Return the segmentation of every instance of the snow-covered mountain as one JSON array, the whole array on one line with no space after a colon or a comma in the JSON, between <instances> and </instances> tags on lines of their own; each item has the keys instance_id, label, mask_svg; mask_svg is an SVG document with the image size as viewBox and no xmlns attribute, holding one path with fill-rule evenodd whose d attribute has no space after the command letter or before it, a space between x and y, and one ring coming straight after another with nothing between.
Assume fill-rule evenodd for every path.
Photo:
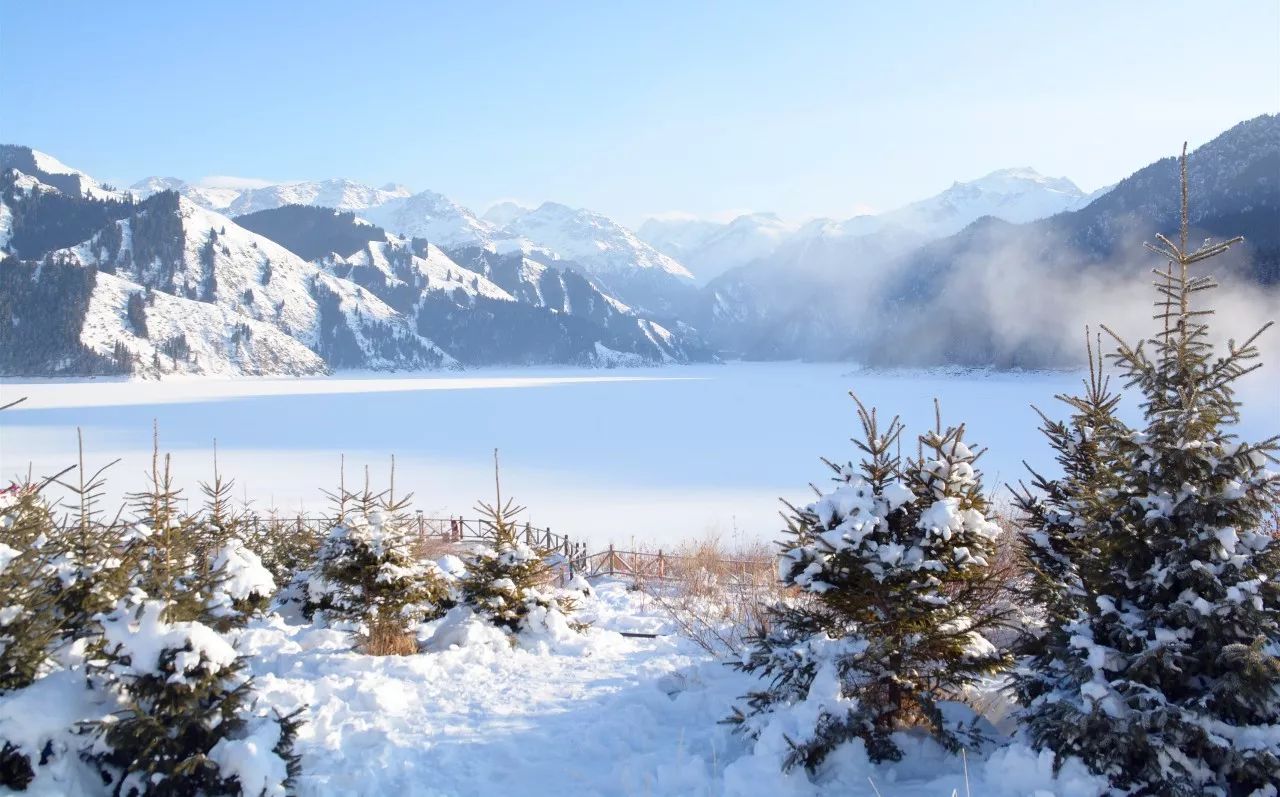
<instances>
[{"instance_id":1,"label":"snow-covered mountain","mask_svg":"<svg viewBox=\"0 0 1280 797\"><path fill-rule=\"evenodd\" d=\"M399 314L365 289L327 273L271 241L242 228L224 216L209 211L170 191L146 199L131 216L107 227L81 245L51 253L44 260L69 263L118 276L150 290L218 306L245 317L268 324L317 353L332 367L391 368L429 367L452 363L452 359L430 341L418 336Z\"/></svg>"},{"instance_id":2,"label":"snow-covered mountain","mask_svg":"<svg viewBox=\"0 0 1280 797\"><path fill-rule=\"evenodd\" d=\"M1025 223L1077 208L1087 195L1068 179L1047 177L1028 167L999 170L969 182L957 182L939 194L878 216L882 225L900 227L933 237L939 237L955 233L982 217L989 216L1013 223Z\"/></svg>"},{"instance_id":3,"label":"snow-covered mountain","mask_svg":"<svg viewBox=\"0 0 1280 797\"><path fill-rule=\"evenodd\" d=\"M523 215L534 209L512 201L505 201L494 204L481 217L484 221L498 228L507 226Z\"/></svg>"},{"instance_id":4,"label":"snow-covered mountain","mask_svg":"<svg viewBox=\"0 0 1280 797\"><path fill-rule=\"evenodd\" d=\"M673 217L653 217L646 219L636 231L638 237L659 251L688 266L692 260L690 256L708 239L724 227L722 223L699 218L695 216L677 216Z\"/></svg>"},{"instance_id":5,"label":"snow-covered mountain","mask_svg":"<svg viewBox=\"0 0 1280 797\"><path fill-rule=\"evenodd\" d=\"M85 375L122 373L149 376L177 373L224 375L298 375L327 373L328 367L321 357L271 324L258 321L225 307L153 291L135 282L58 258L29 263L11 258L0 261L0 292L9 300L0 304L0 373L27 375Z\"/></svg>"},{"instance_id":6,"label":"snow-covered mountain","mask_svg":"<svg viewBox=\"0 0 1280 797\"><path fill-rule=\"evenodd\" d=\"M795 234L797 227L780 219L775 213L754 213L737 217L702 240L695 250L686 255L684 261L702 282L706 282L732 268L770 256L782 244Z\"/></svg>"},{"instance_id":7,"label":"snow-covered mountain","mask_svg":"<svg viewBox=\"0 0 1280 797\"><path fill-rule=\"evenodd\" d=\"M958 182L937 195L879 215L861 215L843 220L820 218L798 225L786 223L770 212L742 215L725 224L696 219L648 219L640 228L638 237L688 267L704 283L731 269L768 257L790 264L815 247L829 247L831 241L850 239L893 227L920 238L935 238L953 234L980 218L988 215L1014 223L1023 223L1082 207L1108 190L1086 194L1066 178L1047 178L1029 167L999 170L971 182Z\"/></svg>"},{"instance_id":8,"label":"snow-covered mountain","mask_svg":"<svg viewBox=\"0 0 1280 797\"><path fill-rule=\"evenodd\" d=\"M410 321L416 330L461 362L472 364L539 364L563 362L598 365L679 362L712 356L694 331L677 326L672 330L640 315L558 260L549 264L535 260L519 249L500 255L494 247L475 245L446 251L420 238L407 238L388 233L349 213L304 206L289 206L236 218L240 223L311 259L330 273L364 287Z\"/></svg>"},{"instance_id":9,"label":"snow-covered mountain","mask_svg":"<svg viewBox=\"0 0 1280 797\"><path fill-rule=\"evenodd\" d=\"M391 232L407 236L423 238L436 245L445 247L487 243L501 236L493 225L476 217L474 213L443 195L430 191L424 191L410 196L396 198L362 212L362 216Z\"/></svg>"},{"instance_id":10,"label":"snow-covered mountain","mask_svg":"<svg viewBox=\"0 0 1280 797\"><path fill-rule=\"evenodd\" d=\"M849 224L814 235L796 234L766 262L735 269L707 286L696 323L720 349L763 359L803 357L849 359L879 365L960 365L1034 368L1072 363L1078 354L1078 330L1109 290L1128 289L1148 265L1141 243L1178 227L1179 195L1177 160L1167 157L1141 169L1108 190L1084 196L1063 181L1043 180L1022 170L1000 174L867 222L896 216L899 222L847 235ZM1214 263L1214 277L1258 292L1280 282L1280 116L1264 116L1238 125L1190 153L1188 160L1192 240L1243 235L1245 242ZM966 217L995 209L951 235L936 237L936 230L950 228ZM998 217L1031 218L1057 207L1060 212L1016 224Z\"/></svg>"},{"instance_id":11,"label":"snow-covered mountain","mask_svg":"<svg viewBox=\"0 0 1280 797\"><path fill-rule=\"evenodd\" d=\"M66 165L52 156L29 147L13 145L0 145L0 173L16 170L67 195L88 199L120 199L124 195L120 192L102 184L83 172Z\"/></svg>"},{"instance_id":12,"label":"snow-covered mountain","mask_svg":"<svg viewBox=\"0 0 1280 797\"><path fill-rule=\"evenodd\" d=\"M604 276L628 272L638 269L662 272L678 279L692 280L692 275L684 266L640 240L635 233L603 215L586 209L576 209L556 202L545 202L536 209L518 216L502 230L509 237L522 238L553 251L585 268L594 276Z\"/></svg>"},{"instance_id":13,"label":"snow-covered mountain","mask_svg":"<svg viewBox=\"0 0 1280 797\"><path fill-rule=\"evenodd\" d=\"M694 277L683 265L639 239L635 233L602 214L547 201L534 210L519 216L500 231L503 237L518 242L527 254L539 249L549 250L590 277L606 292L627 304L647 312L667 316L679 313L694 287Z\"/></svg>"},{"instance_id":14,"label":"snow-covered mountain","mask_svg":"<svg viewBox=\"0 0 1280 797\"><path fill-rule=\"evenodd\" d=\"M694 278L683 265L643 242L630 230L601 214L549 202L533 210L513 202L500 202L488 210L483 218L444 195L429 190L411 194L401 186L389 185L379 189L342 179L292 183L249 189L210 188L167 177L150 177L132 186L135 197L145 198L159 191L173 190L200 206L238 217L290 205L316 206L354 212L391 233L421 239L444 248L491 246L503 252L521 251L543 262L562 261L590 276L625 303L670 316L686 300Z\"/></svg>"},{"instance_id":15,"label":"snow-covered mountain","mask_svg":"<svg viewBox=\"0 0 1280 797\"><path fill-rule=\"evenodd\" d=\"M166 191L175 191L196 204L207 209L223 212L241 195L242 189L201 185L188 183L180 178L153 176L134 183L129 190L137 200L144 200L158 193Z\"/></svg>"},{"instance_id":16,"label":"snow-covered mountain","mask_svg":"<svg viewBox=\"0 0 1280 797\"><path fill-rule=\"evenodd\" d=\"M564 362L588 365L649 364L711 359L711 353L693 331L685 327L667 329L606 294L585 277L564 266L536 261L520 250L499 254L494 248L477 245L445 251L422 239L408 239L373 228L350 215L318 208L288 207L239 218L281 242L319 253L315 241L330 242L330 253L317 257L316 263L328 272L366 288L408 319L416 330L462 362L470 364L538 364Z\"/></svg>"},{"instance_id":17,"label":"snow-covered mountain","mask_svg":"<svg viewBox=\"0 0 1280 797\"><path fill-rule=\"evenodd\" d=\"M411 196L411 192L403 186L391 185L375 188L346 179L327 179L329 180L288 183L244 190L226 208L227 214L232 216L241 215L288 205L309 205L327 207L343 211L360 211L384 205L394 200L401 200Z\"/></svg>"},{"instance_id":18,"label":"snow-covered mountain","mask_svg":"<svg viewBox=\"0 0 1280 797\"><path fill-rule=\"evenodd\" d=\"M376 188L346 179L333 179L284 183L254 188L233 188L192 184L175 177L148 177L131 186L131 190L140 200L162 191L176 191L194 203L207 209L220 211L232 217L288 205L310 205L327 207L344 211L360 211L411 195L411 191L403 186L391 185Z\"/></svg>"}]
</instances>

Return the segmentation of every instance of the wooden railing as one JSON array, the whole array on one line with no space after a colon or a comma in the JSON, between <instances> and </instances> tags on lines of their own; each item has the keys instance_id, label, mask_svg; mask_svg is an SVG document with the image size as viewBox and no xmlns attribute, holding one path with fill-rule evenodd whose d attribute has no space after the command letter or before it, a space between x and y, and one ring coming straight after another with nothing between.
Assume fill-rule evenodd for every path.
<instances>
[{"instance_id":1,"label":"wooden railing","mask_svg":"<svg viewBox=\"0 0 1280 797\"><path fill-rule=\"evenodd\" d=\"M607 576L628 578L637 582L673 580L689 576L691 568L704 566L705 560L665 553L619 550L611 544L607 549L589 554L585 545L546 528L525 523L517 525L519 538L529 545L547 552L549 561L562 583L578 574L588 579ZM410 519L421 539L450 543L491 542L496 538L496 529L492 521L480 518L438 518L415 514ZM258 530L264 528L323 534L335 523L334 518L297 516L293 518L250 516L249 521ZM752 560L716 559L716 570L731 574L744 584L759 581L762 568L770 571L773 564Z\"/></svg>"},{"instance_id":2,"label":"wooden railing","mask_svg":"<svg viewBox=\"0 0 1280 797\"><path fill-rule=\"evenodd\" d=\"M537 527L526 523L517 525L518 537L528 545L548 552L550 563L558 570L563 581L585 571L588 557L585 544L571 540L569 536L557 534L549 528ZM493 541L497 533L493 522L487 519L455 517L446 518L426 517L419 512L409 518L411 526L416 526L418 536L424 540L437 540L442 542ZM248 520L256 531L273 528L284 530L293 529L300 533L304 531L317 535L326 533L336 521L331 517L309 516L282 517L253 515Z\"/></svg>"},{"instance_id":3,"label":"wooden railing","mask_svg":"<svg viewBox=\"0 0 1280 797\"><path fill-rule=\"evenodd\" d=\"M674 580L687 577L692 569L704 567L706 559L663 553L618 550L611 544L607 550L588 555L578 569L584 577L620 576L633 579L637 582ZM772 563L754 560L715 559L715 570L735 576L743 583L749 582L764 569L772 570Z\"/></svg>"}]
</instances>

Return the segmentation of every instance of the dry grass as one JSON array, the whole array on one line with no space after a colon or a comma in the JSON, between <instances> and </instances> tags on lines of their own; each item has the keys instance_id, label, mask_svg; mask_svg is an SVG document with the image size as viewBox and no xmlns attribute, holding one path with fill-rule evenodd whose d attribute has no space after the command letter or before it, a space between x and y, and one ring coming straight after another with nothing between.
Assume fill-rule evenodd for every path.
<instances>
[{"instance_id":1,"label":"dry grass","mask_svg":"<svg viewBox=\"0 0 1280 797\"><path fill-rule=\"evenodd\" d=\"M373 656L408 656L418 653L418 645L416 637L411 633L405 631L397 622L380 622L370 626L368 632L360 637L359 649L366 654Z\"/></svg>"},{"instance_id":2,"label":"dry grass","mask_svg":"<svg viewBox=\"0 0 1280 797\"><path fill-rule=\"evenodd\" d=\"M756 542L727 545L718 534L710 533L701 538L684 544L664 559L664 580L637 580L637 586L671 617L681 634L718 657L741 653L748 637L766 630L768 623L767 608L782 597L784 590L777 578L775 549L769 544Z\"/></svg>"},{"instance_id":3,"label":"dry grass","mask_svg":"<svg viewBox=\"0 0 1280 797\"><path fill-rule=\"evenodd\" d=\"M768 630L768 607L783 599L802 600L806 597L784 587L777 577L777 545L758 541L727 543L719 534L709 533L664 555L664 580L637 575L629 576L637 587L672 618L681 634L718 657L740 654L749 637ZM981 593L989 608L1005 610L1012 615L1012 626L995 633L992 642L999 646L1013 643L1022 625L1032 622L1016 593L1027 577L1019 555L1020 527L1011 509L999 508L995 518L1005 533L1000 536L992 562L992 588ZM656 554L656 548L640 545L635 548L649 556Z\"/></svg>"}]
</instances>

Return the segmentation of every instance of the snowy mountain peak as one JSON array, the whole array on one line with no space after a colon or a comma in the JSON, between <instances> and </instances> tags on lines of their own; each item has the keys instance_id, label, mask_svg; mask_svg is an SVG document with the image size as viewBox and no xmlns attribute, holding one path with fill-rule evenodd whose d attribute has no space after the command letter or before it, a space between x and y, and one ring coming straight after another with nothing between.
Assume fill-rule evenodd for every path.
<instances>
[{"instance_id":1,"label":"snowy mountain peak","mask_svg":"<svg viewBox=\"0 0 1280 797\"><path fill-rule=\"evenodd\" d=\"M497 227L505 227L521 216L530 213L533 209L513 201L503 201L494 204L483 214L482 219Z\"/></svg>"},{"instance_id":2,"label":"snowy mountain peak","mask_svg":"<svg viewBox=\"0 0 1280 797\"><path fill-rule=\"evenodd\" d=\"M502 230L507 236L525 238L560 254L563 258L577 262L594 275L637 270L661 272L685 280L693 280L692 274L678 262L639 239L635 233L601 214L590 210L573 208L557 202L545 202L536 209L520 216Z\"/></svg>"},{"instance_id":3,"label":"snowy mountain peak","mask_svg":"<svg viewBox=\"0 0 1280 797\"><path fill-rule=\"evenodd\" d=\"M361 213L363 217L390 231L407 236L424 238L436 245L448 247L487 243L497 236L495 226L476 217L473 212L441 194L427 190L407 196L392 198Z\"/></svg>"},{"instance_id":4,"label":"snowy mountain peak","mask_svg":"<svg viewBox=\"0 0 1280 797\"><path fill-rule=\"evenodd\" d=\"M1057 178L1048 177L1029 167L1014 167L995 171L975 180L966 183L956 182L951 188L966 187L986 192L1005 194L1014 194L1041 189L1052 192L1058 192L1078 198L1085 195L1072 181L1065 177Z\"/></svg>"},{"instance_id":5,"label":"snowy mountain peak","mask_svg":"<svg viewBox=\"0 0 1280 797\"><path fill-rule=\"evenodd\" d=\"M136 182L130 186L130 190L140 199L144 199L154 194L168 190L180 192L189 186L185 181L177 177L161 176L151 176Z\"/></svg>"},{"instance_id":6,"label":"snowy mountain peak","mask_svg":"<svg viewBox=\"0 0 1280 797\"><path fill-rule=\"evenodd\" d=\"M0 173L12 169L34 178L42 183L68 195L97 199L121 199L122 194L101 184L83 172L68 166L52 156L29 147L14 145L0 145Z\"/></svg>"},{"instance_id":7,"label":"snowy mountain peak","mask_svg":"<svg viewBox=\"0 0 1280 797\"><path fill-rule=\"evenodd\" d=\"M374 188L342 177L324 180L289 183L245 190L226 208L231 215L240 215L292 204L322 206L344 211L357 211L380 205L392 200L410 196L408 190L398 185L391 190Z\"/></svg>"}]
</instances>

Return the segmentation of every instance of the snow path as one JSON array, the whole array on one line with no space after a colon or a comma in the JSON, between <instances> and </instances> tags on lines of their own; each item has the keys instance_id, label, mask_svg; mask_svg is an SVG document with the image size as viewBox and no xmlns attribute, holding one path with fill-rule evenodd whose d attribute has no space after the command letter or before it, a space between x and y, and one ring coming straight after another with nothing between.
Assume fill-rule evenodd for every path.
<instances>
[{"instance_id":1,"label":"snow path","mask_svg":"<svg viewBox=\"0 0 1280 797\"><path fill-rule=\"evenodd\" d=\"M801 771L781 773L779 750L751 748L721 723L738 697L761 683L721 664L673 633L670 624L644 596L613 583L598 586L597 598L585 600L581 618L593 621L593 629L578 639L520 648L480 643L405 657L370 657L352 653L347 635L271 617L243 632L238 646L249 658L263 700L283 711L306 707L298 742L305 768L297 787L301 795L396 795L400 797L532 797L577 795L703 797L817 797L824 794L875 795L870 777L883 797L943 797L966 793L962 761L918 737L900 738L906 756L900 763L871 766L859 744L839 748L813 780ZM970 755L971 792L986 797L1095 797L1102 785L1071 761L1055 779L1050 758L1012 743L988 756ZM622 630L662 633L655 639L621 637Z\"/></svg>"},{"instance_id":2,"label":"snow path","mask_svg":"<svg viewBox=\"0 0 1280 797\"><path fill-rule=\"evenodd\" d=\"M571 650L561 645L555 652L475 646L413 656L373 658L349 652L347 638L339 633L280 623L247 631L240 646L252 654L252 669L267 700L284 711L307 705L309 721L300 734L305 770L298 787L302 794L347 795L382 794L417 795L711 794L714 781L708 764L722 757L726 729L703 718L724 716L731 695L703 692L674 699L662 688L679 682L669 674L707 659L674 635L650 639L625 638L605 628L666 630L659 618L616 615L604 600L597 627ZM619 608L633 601L621 588L606 593Z\"/></svg>"}]
</instances>

